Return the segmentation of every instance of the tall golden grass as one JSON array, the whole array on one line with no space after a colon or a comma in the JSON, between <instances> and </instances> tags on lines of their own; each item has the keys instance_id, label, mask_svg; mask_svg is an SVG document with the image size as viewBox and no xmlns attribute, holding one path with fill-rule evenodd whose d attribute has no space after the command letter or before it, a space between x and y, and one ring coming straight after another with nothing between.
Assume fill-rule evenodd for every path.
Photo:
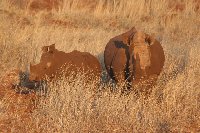
<instances>
[{"instance_id":1,"label":"tall golden grass","mask_svg":"<svg viewBox=\"0 0 200 133\"><path fill-rule=\"evenodd\" d=\"M12 4L7 0L2 0L0 3L0 71L1 78L7 72L17 68L28 72L30 62L38 63L41 55L41 47L55 42L57 49L69 52L75 49L77 50L90 52L98 58L104 69L103 57L103 53L105 46L109 39L129 29L134 26L138 29L150 34L154 34L162 44L166 57L164 69L150 95L147 99L143 97L142 93L136 94L132 92L127 96L121 96L120 92L120 87L114 87L108 83L102 84L98 87L93 84L86 84L81 76L72 82L66 82L73 79L63 79L49 85L49 90L46 97L41 97L37 104L37 109L33 110L28 121L24 121L19 117L20 110L14 114L2 110L10 107L9 98L5 96L0 98L0 126L5 125L7 126L6 130L0 129L0 132L105 132L200 132L200 86L199 82L200 78L200 57L199 53L200 49L200 13L195 10L195 3L192 1L184 0L183 3L186 3L186 9L180 12L168 7L170 1L166 0L128 0L124 1L120 0L97 0L93 1L71 0L65 1L59 10L33 12L26 8L21 9L20 7ZM11 123L5 121L10 119Z\"/></svg>"}]
</instances>

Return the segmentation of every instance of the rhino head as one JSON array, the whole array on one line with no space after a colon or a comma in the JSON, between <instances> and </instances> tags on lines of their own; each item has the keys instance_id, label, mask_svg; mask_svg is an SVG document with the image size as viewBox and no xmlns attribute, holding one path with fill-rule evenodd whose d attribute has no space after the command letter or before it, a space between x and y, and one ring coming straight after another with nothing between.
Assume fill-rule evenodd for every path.
<instances>
[{"instance_id":1,"label":"rhino head","mask_svg":"<svg viewBox=\"0 0 200 133\"><path fill-rule=\"evenodd\" d=\"M55 71L53 65L54 63L55 65L54 60L55 60L54 57L56 51L55 46L55 44L51 44L53 45L47 46L42 47L42 55L40 61L40 63L35 65L30 64L30 80L38 81L43 80L47 77L52 78L54 77Z\"/></svg>"},{"instance_id":2,"label":"rhino head","mask_svg":"<svg viewBox=\"0 0 200 133\"><path fill-rule=\"evenodd\" d=\"M134 66L129 66L133 68L135 66L136 71L135 76L140 75L147 76L149 72L148 72L151 66L151 51L150 46L153 45L154 41L154 38L142 32L138 31L128 39L130 39L129 49L130 59L130 65L132 65L134 64Z\"/></svg>"}]
</instances>

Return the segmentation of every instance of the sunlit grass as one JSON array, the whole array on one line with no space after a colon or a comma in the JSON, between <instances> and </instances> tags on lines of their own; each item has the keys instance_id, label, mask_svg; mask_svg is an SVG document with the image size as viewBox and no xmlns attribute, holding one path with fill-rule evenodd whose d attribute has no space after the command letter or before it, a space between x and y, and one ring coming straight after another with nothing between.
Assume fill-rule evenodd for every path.
<instances>
[{"instance_id":1,"label":"sunlit grass","mask_svg":"<svg viewBox=\"0 0 200 133\"><path fill-rule=\"evenodd\" d=\"M199 82L200 78L200 48L199 44L200 40L200 18L199 13L194 10L195 5L191 1L183 0L186 5L186 9L182 12L171 10L168 6L169 1L165 0L126 0L128 1L114 0L108 1L104 0L84 2L77 0L67 0L59 10L35 12L30 11L28 8L22 9L17 6L11 5L6 0L2 0L0 3L0 71L1 78L0 93L0 132L186 132L199 132L200 128L200 86ZM75 79L68 78L49 84L48 92L46 96L38 96L39 98L30 98L30 95L24 96L16 95L10 87L10 83L15 83L17 79L13 81L16 78L5 74L14 69L20 69L24 71L29 71L29 62L38 63L41 55L41 47L55 43L57 49L67 52L74 50L86 51L96 56L99 60L104 68L103 53L105 46L109 39L124 32L133 27L150 34L154 34L161 43L165 52L166 60L163 71L159 77L157 84L152 90L151 94L146 98L142 92L137 93L133 91L128 95L120 95L121 87L113 85L110 83L102 83L97 86L95 83L86 84L81 76ZM33 106L34 103L38 106L30 112L25 109ZM141 90L142 88L136 86L134 90Z\"/></svg>"}]
</instances>

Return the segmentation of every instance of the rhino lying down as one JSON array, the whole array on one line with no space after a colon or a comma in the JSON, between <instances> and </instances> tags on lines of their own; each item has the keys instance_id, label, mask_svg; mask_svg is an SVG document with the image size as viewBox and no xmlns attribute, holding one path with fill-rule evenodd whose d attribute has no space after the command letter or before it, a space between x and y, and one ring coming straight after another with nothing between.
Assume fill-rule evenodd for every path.
<instances>
[{"instance_id":1,"label":"rhino lying down","mask_svg":"<svg viewBox=\"0 0 200 133\"><path fill-rule=\"evenodd\" d=\"M100 80L101 72L101 66L97 58L90 54L91 53L84 52L80 52L76 50L73 51L69 53L66 53L62 51L60 51L55 48L55 44L53 44L49 46L44 46L42 49L42 55L40 61L40 63L35 65L30 65L30 80L33 81L38 81L45 80L47 76L48 77L50 81L55 80L60 77L64 75L65 76L72 76L72 71L75 75L78 73L84 73L87 79L98 80Z\"/></svg>"},{"instance_id":2,"label":"rhino lying down","mask_svg":"<svg viewBox=\"0 0 200 133\"><path fill-rule=\"evenodd\" d=\"M92 82L94 81L98 83L100 81L101 75L101 66L97 58L90 54L91 53L84 52L80 52L76 50L73 51L69 53L66 53L62 51L60 51L55 48L55 44L51 44L53 45L42 47L42 55L39 63L35 65L30 65L30 72L29 79L25 81L20 82L20 86L23 86L32 89L38 88L41 84L46 83L46 79L50 80L48 81L53 81L65 76L65 77L70 76L76 77L76 76L84 74L84 80L86 80L86 82Z\"/></svg>"}]
</instances>

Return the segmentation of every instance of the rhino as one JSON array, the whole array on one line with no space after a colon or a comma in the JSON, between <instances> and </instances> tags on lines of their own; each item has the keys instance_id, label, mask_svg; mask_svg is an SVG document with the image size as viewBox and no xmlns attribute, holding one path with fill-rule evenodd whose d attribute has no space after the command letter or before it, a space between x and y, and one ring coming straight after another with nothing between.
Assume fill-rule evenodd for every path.
<instances>
[{"instance_id":1,"label":"rhino","mask_svg":"<svg viewBox=\"0 0 200 133\"><path fill-rule=\"evenodd\" d=\"M140 31L137 31L134 26L132 29L111 39L110 40L107 44L104 51L104 59L105 67L107 71L110 78L118 83L127 83L125 84L128 90L130 90L133 85L136 85L144 81L147 81L151 79L153 79L153 83L152 80L151 80L152 84L156 81L163 68L165 60L165 57L163 49L160 43L154 37Z\"/></svg>"}]
</instances>

